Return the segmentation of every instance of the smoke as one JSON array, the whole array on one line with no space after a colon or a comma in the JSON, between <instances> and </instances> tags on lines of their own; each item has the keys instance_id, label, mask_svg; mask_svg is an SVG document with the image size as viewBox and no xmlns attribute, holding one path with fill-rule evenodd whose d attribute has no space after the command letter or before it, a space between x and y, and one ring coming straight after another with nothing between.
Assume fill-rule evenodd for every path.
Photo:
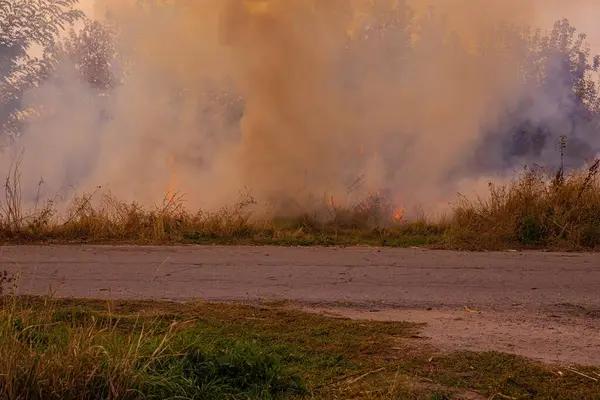
<instances>
[{"instance_id":1,"label":"smoke","mask_svg":"<svg viewBox=\"0 0 600 400\"><path fill-rule=\"evenodd\" d=\"M292 212L316 206L325 199L352 203L376 192L389 197L400 206L442 210L458 191L475 192L489 179L504 179L527 162L553 162L556 124L578 143L577 157L590 156L600 147L593 120L580 113L577 121L572 117L579 104L568 81L560 80L571 70L543 71L553 85L526 78L539 72L530 62L532 37L524 33L528 26L545 26L575 8L583 15L596 2L583 0L566 8L561 1L488 0L484 6L473 0L412 0L408 1L328 0L182 0L139 2L132 0L96 0L95 15L114 28L124 75L120 84L102 94L81 79L67 60L45 84L28 94L25 106L43 110L26 128L17 146L24 149L24 186L34 186L43 176L47 195L89 191L100 185L122 198L148 204L161 199L165 192L182 191L191 207L215 208L235 201L240 192L249 191L261 203L279 212ZM513 138L527 124L533 125L542 142L521 144Z\"/></svg>"},{"instance_id":2,"label":"smoke","mask_svg":"<svg viewBox=\"0 0 600 400\"><path fill-rule=\"evenodd\" d=\"M600 31L597 24L597 16L600 11L600 3L595 0L575 0L568 3L561 0L537 0L534 5L535 24L545 28L551 27L557 19L562 18L568 19L581 32L586 34L592 50L595 54L600 53Z\"/></svg>"}]
</instances>

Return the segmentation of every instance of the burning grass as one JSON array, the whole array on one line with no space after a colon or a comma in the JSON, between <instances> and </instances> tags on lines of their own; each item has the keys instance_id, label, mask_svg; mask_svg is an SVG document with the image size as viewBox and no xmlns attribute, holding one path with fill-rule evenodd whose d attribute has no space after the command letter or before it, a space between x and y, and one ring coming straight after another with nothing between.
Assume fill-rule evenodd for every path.
<instances>
[{"instance_id":1,"label":"burning grass","mask_svg":"<svg viewBox=\"0 0 600 400\"><path fill-rule=\"evenodd\" d=\"M337 319L295 311L282 304L250 306L232 304L127 302L105 303L90 301L6 297L0 300L0 399L300 399L413 399L420 400L473 398L574 399L592 399L600 397L600 387L592 378L598 369L577 367L578 375L565 368L540 364L519 357L496 353L459 353L441 354L418 338L419 325L397 322L372 322Z\"/></svg>"},{"instance_id":2,"label":"burning grass","mask_svg":"<svg viewBox=\"0 0 600 400\"><path fill-rule=\"evenodd\" d=\"M596 162L587 170L564 174L551 175L539 168L527 170L514 182L505 186L490 185L489 197L474 200L462 197L457 201L449 217L433 222L423 217L415 220L404 220L403 210L393 207L380 196L372 196L350 207L342 207L331 201L320 214L302 213L292 217L257 218L252 212L253 198L247 197L235 205L213 212L200 211L193 213L186 209L182 197L175 194L168 195L161 204L153 209L146 209L135 203L124 203L107 194L96 193L75 198L65 216L60 217L52 201L28 211L23 211L18 166L11 171L5 183L5 198L0 207L0 241L7 243L54 242L63 243L127 243L150 244L187 243L310 245L349 245L418 246L475 250L517 248L545 248L575 250L594 250L600 247L600 163Z\"/></svg>"},{"instance_id":3,"label":"burning grass","mask_svg":"<svg viewBox=\"0 0 600 400\"><path fill-rule=\"evenodd\" d=\"M249 196L245 196L237 204L212 212L203 211L191 212L184 207L183 197L177 194L168 194L160 205L151 210L134 203L125 203L108 194L98 192L76 198L64 216L59 215L52 200L41 207L36 204L33 210L25 211L22 206L20 182L17 165L5 181L5 199L0 210L0 241L7 243L53 242L66 243L127 243L150 244L191 243L311 245L345 245L360 244L383 245L418 245L439 243L443 230L441 224L429 224L424 219L410 223L403 223L392 220L393 210L383 197L372 196L350 207L341 207L332 201L326 205L324 214L300 213L293 217L256 218L251 211L255 201Z\"/></svg>"}]
</instances>

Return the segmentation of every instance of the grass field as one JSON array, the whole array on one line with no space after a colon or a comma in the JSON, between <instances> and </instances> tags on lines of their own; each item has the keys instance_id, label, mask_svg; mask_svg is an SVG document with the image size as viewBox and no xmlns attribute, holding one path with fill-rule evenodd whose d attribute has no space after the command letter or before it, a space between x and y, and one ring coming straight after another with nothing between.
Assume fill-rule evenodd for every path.
<instances>
[{"instance_id":1,"label":"grass field","mask_svg":"<svg viewBox=\"0 0 600 400\"><path fill-rule=\"evenodd\" d=\"M191 212L185 209L183 199L176 195L168 195L161 205L153 209L146 209L136 204L123 203L113 197L97 193L74 199L66 215L59 215L53 202L27 210L22 207L19 171L14 169L5 182L5 199L0 204L0 242L9 243L112 243L167 244L181 243L204 244L346 245L421 246L469 250L543 248L566 250L594 250L600 248L600 165L597 161L589 169L568 175L549 175L538 169L528 170L512 183L505 186L490 185L489 196L479 199L457 198L448 217L431 221L424 217L409 220L394 220L394 211L385 198L374 195L353 206L345 207L327 204L319 215L308 212L293 216L260 218L253 214L251 198L213 212Z\"/></svg>"},{"instance_id":2,"label":"grass field","mask_svg":"<svg viewBox=\"0 0 600 400\"><path fill-rule=\"evenodd\" d=\"M430 347L419 335L420 326L407 323L384 323L336 319L295 311L285 304L250 305L195 303L185 304L138 302L120 303L4 297L0 311L0 399L397 399L600 399L600 384L592 379L600 370L592 368L576 368L576 372L564 367L544 365L506 354L458 352L443 354Z\"/></svg>"}]
</instances>

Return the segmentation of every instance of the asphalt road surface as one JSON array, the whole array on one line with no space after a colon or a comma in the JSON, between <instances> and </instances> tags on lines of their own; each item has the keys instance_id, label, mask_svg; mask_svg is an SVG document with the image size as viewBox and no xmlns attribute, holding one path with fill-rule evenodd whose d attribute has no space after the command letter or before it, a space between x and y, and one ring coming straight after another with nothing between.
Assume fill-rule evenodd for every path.
<instances>
[{"instance_id":1,"label":"asphalt road surface","mask_svg":"<svg viewBox=\"0 0 600 400\"><path fill-rule=\"evenodd\" d=\"M502 350L550 361L600 365L600 254L532 252L491 252L481 253L361 247L344 248L232 247L210 246L148 247L122 246L0 246L0 268L18 276L18 293L64 297L123 300L128 299L238 301L288 300L307 310L358 318L412 320L429 324L424 333L438 347Z\"/></svg>"}]
</instances>

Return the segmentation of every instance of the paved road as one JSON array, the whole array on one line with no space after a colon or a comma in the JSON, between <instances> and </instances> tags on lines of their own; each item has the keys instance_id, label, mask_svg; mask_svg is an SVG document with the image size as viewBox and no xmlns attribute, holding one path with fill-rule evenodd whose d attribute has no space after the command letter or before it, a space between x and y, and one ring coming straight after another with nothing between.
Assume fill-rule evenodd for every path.
<instances>
[{"instance_id":1,"label":"paved road","mask_svg":"<svg viewBox=\"0 0 600 400\"><path fill-rule=\"evenodd\" d=\"M312 302L386 303L409 306L461 305L498 306L525 304L532 307L568 303L600 308L600 254L575 254L532 252L492 253L473 253L408 249L346 248L222 247L213 246L205 247L20 246L0 247L0 269L20 273L19 286L22 293L45 294L51 289L57 296L124 299L170 299L177 300L199 298L213 300L285 299Z\"/></svg>"},{"instance_id":2,"label":"paved road","mask_svg":"<svg viewBox=\"0 0 600 400\"><path fill-rule=\"evenodd\" d=\"M211 300L222 301L292 300L308 310L357 318L425 322L424 334L439 348L506 351L552 362L600 365L600 254L545 253L541 252L473 253L408 249L346 248L226 247L34 246L0 247L0 271L5 270L18 275L18 291L23 294L45 295L51 292L60 297L127 299Z\"/></svg>"}]
</instances>

